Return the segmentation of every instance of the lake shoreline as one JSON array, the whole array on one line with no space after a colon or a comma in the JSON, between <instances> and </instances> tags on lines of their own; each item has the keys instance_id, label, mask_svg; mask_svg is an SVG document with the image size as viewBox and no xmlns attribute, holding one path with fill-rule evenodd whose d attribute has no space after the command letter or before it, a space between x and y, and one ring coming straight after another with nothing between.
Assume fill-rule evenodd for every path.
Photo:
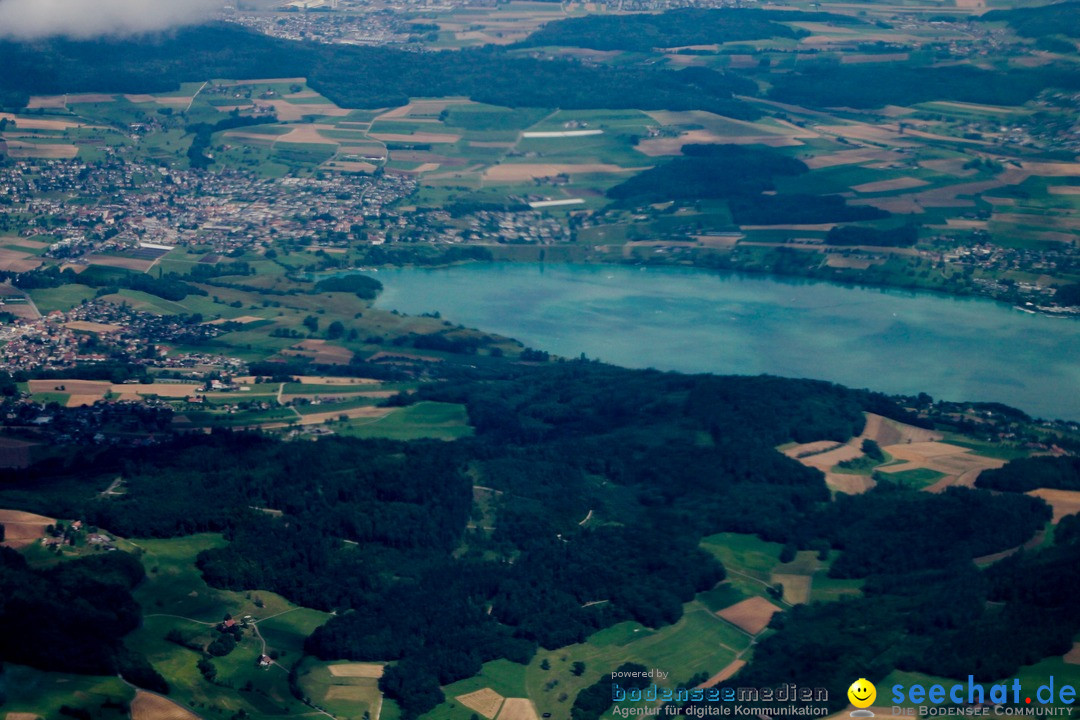
<instances>
[{"instance_id":1,"label":"lake shoreline","mask_svg":"<svg viewBox=\"0 0 1080 720\"><path fill-rule=\"evenodd\" d=\"M588 265L607 266L684 268L717 273L735 272L749 275L784 278L796 278L844 286L867 288L884 288L917 293L927 293L946 297L987 299L1013 307L1018 310L1051 317L1080 320L1080 308L1073 309L1033 304L1016 297L1004 298L989 292L968 291L962 292L945 288L922 285L881 282L860 278L826 277L804 272L785 272L772 268L766 269L754 267L725 267L693 262L633 259L612 259L586 255L580 259L566 260L550 260L540 257L533 259L517 259L498 257L488 260L467 260L449 263L427 265L407 263L398 263L368 267L361 267L314 274L320 276L368 272L384 269L402 268L425 269L440 269L463 266L507 263L537 265ZM538 252L549 248L537 247Z\"/></svg>"},{"instance_id":2,"label":"lake shoreline","mask_svg":"<svg viewBox=\"0 0 1080 720\"><path fill-rule=\"evenodd\" d=\"M1068 398L1080 396L1080 370L1071 359L1080 355L1080 326L1017 310L1012 305L977 296L956 296L879 286L863 287L810 278L675 266L586 263L495 263L470 263L442 268L381 268L371 273L385 284L375 306L412 314L436 311L454 322L517 339L527 345L566 357L586 356L625 366L726 374L769 374L820 379L897 395L925 392L944 400L1000 402L1045 418L1080 419L1080 408Z\"/></svg>"}]
</instances>

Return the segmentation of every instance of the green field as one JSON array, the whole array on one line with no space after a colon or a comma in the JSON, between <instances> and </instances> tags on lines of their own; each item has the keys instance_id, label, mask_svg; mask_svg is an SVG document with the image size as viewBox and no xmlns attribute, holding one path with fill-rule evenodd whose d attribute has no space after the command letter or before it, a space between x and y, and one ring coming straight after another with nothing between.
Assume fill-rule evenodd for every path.
<instances>
[{"instance_id":1,"label":"green field","mask_svg":"<svg viewBox=\"0 0 1080 720\"><path fill-rule=\"evenodd\" d=\"M763 583L769 583L772 574L780 563L779 556L782 548L780 544L763 541L754 536L732 533L722 533L707 537L702 540L701 547L715 556L729 572L729 580L742 591L752 595L761 594Z\"/></svg>"},{"instance_id":2,"label":"green field","mask_svg":"<svg viewBox=\"0 0 1080 720\"><path fill-rule=\"evenodd\" d=\"M7 663L0 678L0 689L5 699L0 711L7 713L26 712L49 718L60 717L60 706L92 708L100 720L127 720L130 716L127 708L135 693L133 689L117 677L103 677L46 672L32 668Z\"/></svg>"},{"instance_id":3,"label":"green field","mask_svg":"<svg viewBox=\"0 0 1080 720\"><path fill-rule=\"evenodd\" d=\"M381 437L399 440L408 440L424 438L451 440L472 435L472 429L469 425L465 407L461 405L432 402L422 402L399 409L384 417L375 419L353 419L343 426L336 427L335 432L344 436L357 437Z\"/></svg>"},{"instance_id":4,"label":"green field","mask_svg":"<svg viewBox=\"0 0 1080 720\"><path fill-rule=\"evenodd\" d=\"M897 483L918 489L930 486L947 475L944 473L926 468L916 468L916 469L901 471L893 473L880 473L879 477L888 481Z\"/></svg>"},{"instance_id":5,"label":"green field","mask_svg":"<svg viewBox=\"0 0 1080 720\"><path fill-rule=\"evenodd\" d=\"M95 294L95 289L82 285L64 285L56 288L43 288L31 290L29 294L34 303L43 315L56 310L66 312L83 301L93 298Z\"/></svg>"}]
</instances>

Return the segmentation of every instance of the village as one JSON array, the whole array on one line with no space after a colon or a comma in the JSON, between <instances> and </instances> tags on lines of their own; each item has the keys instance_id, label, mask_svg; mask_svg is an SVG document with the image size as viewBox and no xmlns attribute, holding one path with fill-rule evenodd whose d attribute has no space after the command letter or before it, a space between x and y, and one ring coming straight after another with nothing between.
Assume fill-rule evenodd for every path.
<instances>
[{"instance_id":1,"label":"village","mask_svg":"<svg viewBox=\"0 0 1080 720\"><path fill-rule=\"evenodd\" d=\"M241 364L238 360L211 353L188 353L168 354L168 344L197 345L223 333L220 326L200 322L198 317L179 315L158 315L136 311L123 305L93 299L66 312L54 311L37 320L16 320L2 329L4 344L0 346L0 370L11 373L35 370L53 370L83 365L121 362L160 368L211 368L226 371L238 370Z\"/></svg>"},{"instance_id":2,"label":"village","mask_svg":"<svg viewBox=\"0 0 1080 720\"><path fill-rule=\"evenodd\" d=\"M21 236L53 239L44 255L77 266L96 264L147 270L101 256L128 252L135 259L154 260L176 245L207 247L220 254L270 250L276 242L295 247L345 247L354 242L376 245L392 239L433 243L524 243L547 244L571 240L566 222L534 210L479 210L456 222L446 211L394 206L417 190L416 179L387 172L376 176L334 173L269 179L235 169L205 170L168 168L116 158L93 166L77 160L18 160L0 169L0 201L9 207L8 229L18 229Z\"/></svg>"}]
</instances>

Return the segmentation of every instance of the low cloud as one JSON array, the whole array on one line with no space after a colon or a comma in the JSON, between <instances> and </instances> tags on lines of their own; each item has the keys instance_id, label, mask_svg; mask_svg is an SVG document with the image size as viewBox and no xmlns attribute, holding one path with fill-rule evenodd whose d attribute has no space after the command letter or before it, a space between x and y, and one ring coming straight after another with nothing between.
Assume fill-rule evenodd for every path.
<instances>
[{"instance_id":1,"label":"low cloud","mask_svg":"<svg viewBox=\"0 0 1080 720\"><path fill-rule=\"evenodd\" d=\"M223 0L0 0L0 37L7 39L33 39L56 36L84 39L106 36L125 36L164 30L169 28L202 22L223 5Z\"/></svg>"}]
</instances>

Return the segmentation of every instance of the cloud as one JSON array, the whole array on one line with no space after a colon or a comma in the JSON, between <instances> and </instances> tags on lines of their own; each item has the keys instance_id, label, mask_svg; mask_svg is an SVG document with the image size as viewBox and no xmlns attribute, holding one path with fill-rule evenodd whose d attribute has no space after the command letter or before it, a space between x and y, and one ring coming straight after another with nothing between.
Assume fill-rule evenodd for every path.
<instances>
[{"instance_id":1,"label":"cloud","mask_svg":"<svg viewBox=\"0 0 1080 720\"><path fill-rule=\"evenodd\" d=\"M60 35L78 39L84 39L102 36L125 36L157 31L203 21L223 5L223 0L0 0L0 37L11 39L33 39Z\"/></svg>"}]
</instances>

